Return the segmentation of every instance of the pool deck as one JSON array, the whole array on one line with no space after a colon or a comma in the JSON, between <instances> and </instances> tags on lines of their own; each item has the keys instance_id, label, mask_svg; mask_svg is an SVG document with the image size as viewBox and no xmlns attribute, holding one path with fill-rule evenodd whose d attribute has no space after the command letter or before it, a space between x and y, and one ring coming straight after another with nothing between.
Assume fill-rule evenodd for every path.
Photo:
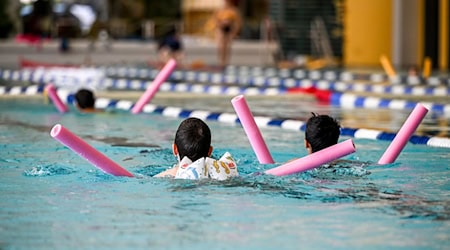
<instances>
[{"instance_id":1,"label":"pool deck","mask_svg":"<svg viewBox=\"0 0 450 250\"><path fill-rule=\"evenodd\" d=\"M61 53L59 50L59 40L52 40L44 42L41 48L27 44L16 42L12 39L0 41L0 66L5 68L14 69L19 67L19 58L23 57L27 59L58 64L70 64L74 65L87 64L100 65L145 63L157 61L157 43L154 41L147 41L131 40L127 41L119 40L112 41L110 50L105 49L102 45L97 43L94 50L89 50L89 40L75 40L71 41L71 51L67 53ZM230 64L237 65L262 66L274 65L275 61L272 55L279 49L275 43L268 43L261 41L252 41L236 40L232 46L232 52ZM190 37L183 37L184 45L184 56L183 63L188 64L199 62L209 65L215 65L217 62L216 45L214 40L202 38Z\"/></svg>"}]
</instances>

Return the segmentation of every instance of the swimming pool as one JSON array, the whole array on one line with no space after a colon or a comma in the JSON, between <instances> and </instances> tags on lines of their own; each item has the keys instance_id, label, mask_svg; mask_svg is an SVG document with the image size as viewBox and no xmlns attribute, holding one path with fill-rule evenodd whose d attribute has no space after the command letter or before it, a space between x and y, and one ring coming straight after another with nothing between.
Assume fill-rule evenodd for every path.
<instances>
[{"instance_id":1,"label":"swimming pool","mask_svg":"<svg viewBox=\"0 0 450 250\"><path fill-rule=\"evenodd\" d=\"M25 98L0 98L0 154L2 206L0 206L0 249L47 249L51 248L136 249L152 248L161 249L330 249L440 249L448 246L450 225L449 200L450 149L408 144L394 164L380 166L376 163L388 145L389 141L354 138L357 152L344 158L349 161L337 167L315 169L304 173L282 177L257 174L275 165L259 165L240 124L207 121L212 131L213 155L217 157L228 150L234 156L241 176L225 182L157 179L150 177L172 165L176 161L170 150L175 131L182 118L162 115L158 113L133 115L122 110L92 115L84 115L73 112L60 115L51 104L45 104L42 98L29 97ZM253 112L276 116L306 118L311 111L330 114L348 124L371 124L377 127L395 129L401 125L409 112L347 110L318 104L307 99L288 102L288 98L257 97L247 99ZM140 178L114 177L103 173L49 136L50 128L57 123L62 124L100 151ZM306 155L302 131L282 130L277 127L264 127L262 132L275 161L280 163ZM185 95L159 95L154 100L155 104L214 111L233 112L228 97L212 97ZM426 126L424 130L433 133L433 126ZM429 117L423 122L434 124ZM274 103L283 104L274 109Z\"/></svg>"}]
</instances>

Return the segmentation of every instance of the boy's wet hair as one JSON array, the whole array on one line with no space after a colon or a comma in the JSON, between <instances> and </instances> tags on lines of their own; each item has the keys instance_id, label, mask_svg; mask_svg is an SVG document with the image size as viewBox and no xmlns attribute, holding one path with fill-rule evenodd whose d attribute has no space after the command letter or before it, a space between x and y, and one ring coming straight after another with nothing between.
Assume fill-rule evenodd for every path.
<instances>
[{"instance_id":1,"label":"boy's wet hair","mask_svg":"<svg viewBox=\"0 0 450 250\"><path fill-rule=\"evenodd\" d=\"M340 124L333 118L327 115L320 115L312 113L313 117L309 118L306 124L305 135L305 139L310 143L311 147L313 153L321 150L330 146L337 144L340 134Z\"/></svg>"},{"instance_id":2,"label":"boy's wet hair","mask_svg":"<svg viewBox=\"0 0 450 250\"><path fill-rule=\"evenodd\" d=\"M195 161L203 157L208 157L208 155L211 143L211 133L209 128L206 123L201 120L197 118L189 118L180 123L175 136L175 144L177 147L180 161L186 155L191 161Z\"/></svg>"},{"instance_id":3,"label":"boy's wet hair","mask_svg":"<svg viewBox=\"0 0 450 250\"><path fill-rule=\"evenodd\" d=\"M95 98L93 92L89 90L85 89L80 89L75 95L75 99L78 105L81 109L92 108L94 108L95 102Z\"/></svg>"}]
</instances>

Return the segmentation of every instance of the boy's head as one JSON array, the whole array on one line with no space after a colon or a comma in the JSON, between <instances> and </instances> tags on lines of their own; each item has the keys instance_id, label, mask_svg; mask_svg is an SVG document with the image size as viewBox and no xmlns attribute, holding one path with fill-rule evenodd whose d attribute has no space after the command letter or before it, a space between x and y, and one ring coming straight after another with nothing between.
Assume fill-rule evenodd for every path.
<instances>
[{"instance_id":1,"label":"boy's head","mask_svg":"<svg viewBox=\"0 0 450 250\"><path fill-rule=\"evenodd\" d=\"M174 154L179 156L179 160L183 159L186 155L190 160L195 161L203 157L209 157L212 151L211 142L211 133L209 128L206 123L201 120L197 118L188 118L181 123L178 128L175 137L174 149Z\"/></svg>"},{"instance_id":2,"label":"boy's head","mask_svg":"<svg viewBox=\"0 0 450 250\"><path fill-rule=\"evenodd\" d=\"M305 144L309 151L309 153L313 153L321 150L330 146L337 144L340 134L340 126L338 122L333 118L327 115L318 115L313 113L313 117L309 118L306 124L305 137Z\"/></svg>"},{"instance_id":3,"label":"boy's head","mask_svg":"<svg viewBox=\"0 0 450 250\"><path fill-rule=\"evenodd\" d=\"M80 109L93 109L95 104L95 98L93 92L89 90L85 89L80 89L75 95L75 99L77 104Z\"/></svg>"}]
</instances>

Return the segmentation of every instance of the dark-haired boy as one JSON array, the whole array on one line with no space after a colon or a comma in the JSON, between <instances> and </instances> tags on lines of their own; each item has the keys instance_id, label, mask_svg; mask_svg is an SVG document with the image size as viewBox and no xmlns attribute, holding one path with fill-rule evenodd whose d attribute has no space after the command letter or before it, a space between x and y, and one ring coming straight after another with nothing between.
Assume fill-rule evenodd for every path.
<instances>
[{"instance_id":1,"label":"dark-haired boy","mask_svg":"<svg viewBox=\"0 0 450 250\"><path fill-rule=\"evenodd\" d=\"M313 112L313 117L309 118L306 124L305 135L305 146L310 154L316 152L333 145L337 144L340 134L340 126L338 122L333 118L327 115L318 115Z\"/></svg>"},{"instance_id":2,"label":"dark-haired boy","mask_svg":"<svg viewBox=\"0 0 450 250\"><path fill-rule=\"evenodd\" d=\"M183 179L196 179L209 178L221 180L224 180L234 176L238 176L237 167L231 155L227 152L218 160L210 158L213 148L211 145L211 132L208 126L201 119L195 118L186 118L179 126L176 133L174 143L172 146L173 152L179 162L172 168L158 174L154 177L173 177Z\"/></svg>"},{"instance_id":3,"label":"dark-haired boy","mask_svg":"<svg viewBox=\"0 0 450 250\"><path fill-rule=\"evenodd\" d=\"M75 95L75 97L76 105L79 110L83 112L94 112L96 111L95 106L95 97L92 91L91 91L87 89L79 89Z\"/></svg>"}]
</instances>

